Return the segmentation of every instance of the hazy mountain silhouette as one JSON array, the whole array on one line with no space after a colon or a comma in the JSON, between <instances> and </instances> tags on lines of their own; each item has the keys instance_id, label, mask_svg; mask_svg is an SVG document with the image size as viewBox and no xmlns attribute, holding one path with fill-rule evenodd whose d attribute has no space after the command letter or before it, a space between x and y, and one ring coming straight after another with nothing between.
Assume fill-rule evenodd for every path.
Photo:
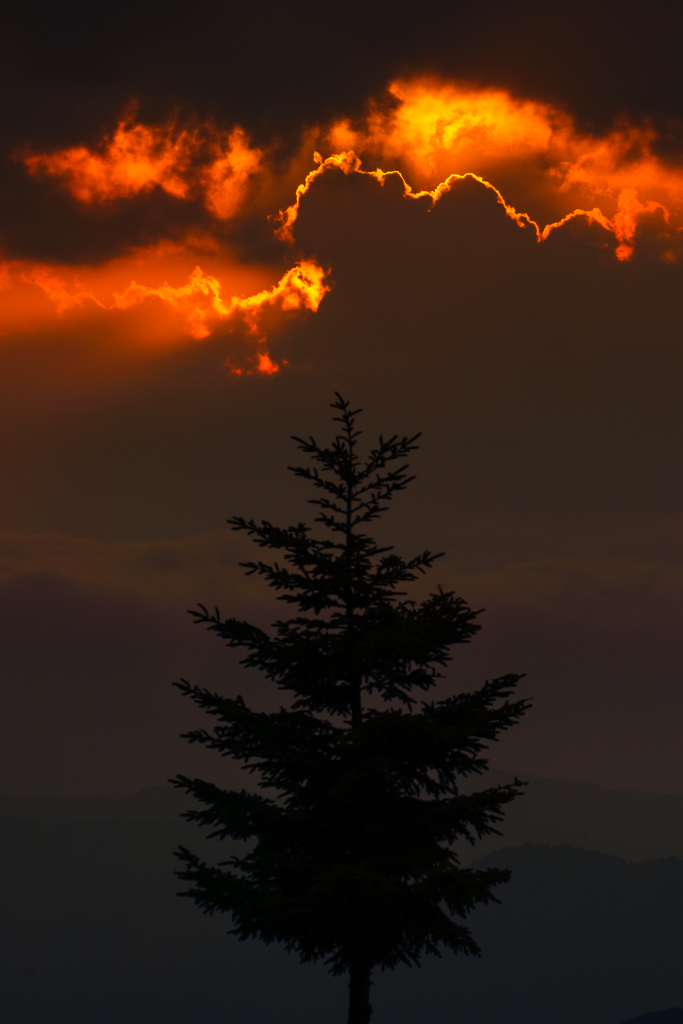
<instances>
[{"instance_id":1,"label":"hazy mountain silhouette","mask_svg":"<svg viewBox=\"0 0 683 1024\"><path fill-rule=\"evenodd\" d=\"M0 824L0 972L4 1022L8 1024L158 1024L184 1024L191 1018L210 1024L320 1024L344 1024L346 999L345 980L330 978L322 966L301 966L281 949L227 938L228 919L203 917L189 900L178 899L172 851L179 841L217 861L228 854L227 846L201 840L197 829L178 820L139 820L143 816L172 815L167 799L149 791L127 801L63 801L41 798L25 802L32 815L48 816L53 823L5 818ZM489 854L483 863L511 867L514 878L501 894L504 904L480 909L468 919L485 955L481 958L430 958L421 970L403 969L377 976L373 1024L412 1024L419 1019L435 1024L623 1024L643 1014L683 1004L683 860L673 858L637 864L577 848L529 845ZM109 816L109 820L74 821L76 814ZM679 1018L653 1017L652 1024L673 1024Z\"/></svg>"},{"instance_id":2,"label":"hazy mountain silhouette","mask_svg":"<svg viewBox=\"0 0 683 1024\"><path fill-rule=\"evenodd\" d=\"M501 836L492 836L475 846L462 849L463 859L469 862L502 848L530 843L566 844L594 850L634 861L672 856L683 857L683 795L610 790L594 784L532 777L522 773L519 778L530 781L524 795L507 808ZM177 821L179 813L192 804L188 797L168 786L145 789L123 800L106 797L61 798L49 795L23 798L0 794L0 818L15 817L47 824L73 821L132 822ZM485 778L494 786L515 778L513 773L491 770Z\"/></svg>"},{"instance_id":3,"label":"hazy mountain silhouette","mask_svg":"<svg viewBox=\"0 0 683 1024\"><path fill-rule=\"evenodd\" d=\"M679 1008L671 1008L660 1012L644 1014L630 1020L625 1024L683 1024L683 1009Z\"/></svg>"},{"instance_id":4,"label":"hazy mountain silhouette","mask_svg":"<svg viewBox=\"0 0 683 1024\"><path fill-rule=\"evenodd\" d=\"M190 807L193 802L170 786L143 789L123 800L105 796L93 796L69 798L46 795L27 797L18 797L0 793L0 818L15 818L47 824L55 824L80 821L107 822L177 822L182 811Z\"/></svg>"},{"instance_id":5,"label":"hazy mountain silhouette","mask_svg":"<svg viewBox=\"0 0 683 1024\"><path fill-rule=\"evenodd\" d=\"M469 851L463 851L466 857L480 857L500 848L530 843L568 844L617 856L634 861L672 856L683 857L683 795L605 789L597 784L539 778L520 773L519 777L529 782L523 797L513 802L507 811L501 829L503 835L489 837ZM510 781L515 777L513 773L491 770L487 776L493 785Z\"/></svg>"}]
</instances>

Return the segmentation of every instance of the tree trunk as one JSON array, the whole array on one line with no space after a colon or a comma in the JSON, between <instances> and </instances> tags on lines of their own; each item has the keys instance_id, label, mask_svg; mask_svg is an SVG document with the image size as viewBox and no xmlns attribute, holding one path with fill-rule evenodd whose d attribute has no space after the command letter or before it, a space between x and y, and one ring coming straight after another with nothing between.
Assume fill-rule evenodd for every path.
<instances>
[{"instance_id":1,"label":"tree trunk","mask_svg":"<svg viewBox=\"0 0 683 1024\"><path fill-rule=\"evenodd\" d=\"M369 996L371 981L371 967L362 962L352 961L350 966L349 997L349 1007L348 1024L369 1024L372 1012Z\"/></svg>"}]
</instances>

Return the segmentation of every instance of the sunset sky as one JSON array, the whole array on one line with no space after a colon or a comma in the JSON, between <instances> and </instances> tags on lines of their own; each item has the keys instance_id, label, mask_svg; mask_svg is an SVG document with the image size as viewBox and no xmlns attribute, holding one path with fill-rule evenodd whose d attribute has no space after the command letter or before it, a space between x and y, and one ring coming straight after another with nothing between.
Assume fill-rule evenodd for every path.
<instances>
[{"instance_id":1,"label":"sunset sky","mask_svg":"<svg viewBox=\"0 0 683 1024\"><path fill-rule=\"evenodd\" d=\"M298 458L290 434L330 437L330 404L337 390L362 409L364 436L423 431L413 484L376 531L407 556L427 548L447 552L424 586L453 588L483 613L481 636L455 652L446 687L471 687L503 672L527 672L520 694L534 698L534 710L491 754L496 767L617 787L683 793L683 482L679 451L683 434L683 113L679 26L671 23L670 4L445 4L409 13L390 4L284 5L121 3L105 6L25 2L4 20L1 71L4 116L0 128L0 596L3 651L0 792L123 795L214 764L176 738L196 719L169 684L179 675L271 707L275 698L184 613L199 601L265 624L283 613L269 592L237 567L249 545L223 525L231 514L292 523L313 516L305 486L286 471Z\"/></svg>"}]
</instances>

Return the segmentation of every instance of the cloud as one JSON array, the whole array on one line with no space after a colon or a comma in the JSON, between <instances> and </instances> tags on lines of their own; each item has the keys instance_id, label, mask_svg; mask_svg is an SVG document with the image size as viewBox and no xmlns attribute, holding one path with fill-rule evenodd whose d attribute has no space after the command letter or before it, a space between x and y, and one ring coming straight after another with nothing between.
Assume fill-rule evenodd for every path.
<instances>
[{"instance_id":1,"label":"cloud","mask_svg":"<svg viewBox=\"0 0 683 1024\"><path fill-rule=\"evenodd\" d=\"M647 623L677 622L683 609L683 551L680 546L681 518L596 519L588 528L572 521L544 523L521 519L459 520L440 524L441 541L447 549L447 558L413 589L426 594L439 583L464 594L473 605L485 604L504 614L524 609L530 621L540 612L582 627L599 619L603 624L628 629ZM164 608L180 609L198 602L220 603L225 614L281 614L273 594L259 581L245 575L238 563L253 557L253 544L227 529L183 537L135 542L103 542L56 533L28 534L0 531L0 585L21 577L48 575L63 578L80 587L135 597Z\"/></svg>"},{"instance_id":2,"label":"cloud","mask_svg":"<svg viewBox=\"0 0 683 1024\"><path fill-rule=\"evenodd\" d=\"M180 674L227 694L242 693L257 707L276 708L285 697L255 673L246 673L216 638L192 627L183 609L201 599L223 611L267 626L285 611L262 581L244 575L236 563L252 555L252 544L227 529L210 534L141 543L106 543L54 534L0 536L0 601L4 663L2 787L11 792L111 793L118 796L157 783L178 770L219 775L222 767L176 740L179 732L205 722L168 687ZM656 550L630 557L581 556L570 549L604 547L597 524L587 534L567 524L564 531L544 530L545 557L529 557L539 525L516 520L459 523L450 544L451 555L418 590L441 583L488 610L481 616L482 631L470 645L455 647L447 681L436 694L479 685L485 678L511 671L528 673L520 692L534 697L534 709L523 723L491 751L496 765L543 776L595 779L606 785L681 792L683 764L677 739L680 714L680 614L683 603L683 559L657 557ZM662 548L675 543L681 522L603 523L603 531L621 536L621 548L652 533ZM239 772L224 768L226 782L240 785Z\"/></svg>"},{"instance_id":3,"label":"cloud","mask_svg":"<svg viewBox=\"0 0 683 1024\"><path fill-rule=\"evenodd\" d=\"M222 601L226 615L244 604L260 606L258 587L248 585L237 563L252 553L246 543L227 530L172 540L161 539L136 543L106 542L51 533L28 535L5 531L0 534L0 585L16 579L43 576L64 579L74 585L105 594L133 597L158 606L180 612L202 600L210 604Z\"/></svg>"},{"instance_id":4,"label":"cloud","mask_svg":"<svg viewBox=\"0 0 683 1024\"><path fill-rule=\"evenodd\" d=\"M507 213L522 226L533 227L539 242L577 216L599 224L615 236L617 259L630 259L641 216L660 211L669 226L674 217L678 230L683 224L683 174L677 166L668 166L652 152L658 134L651 125L637 126L625 121L600 137L578 132L569 114L547 104L512 96L508 91L463 86L438 79L418 78L391 82L387 91L394 102L389 106L370 101L368 116L356 127L347 119L332 125L327 134L328 145L345 152L328 157L319 170L339 165L348 173L371 173L382 183L387 170L364 172L349 153L384 161L403 168L419 187L403 182L406 198L428 194L434 203L463 175L476 177L495 190ZM498 173L513 193L518 190L516 179L524 181L523 191L541 211L553 211L557 218L538 223L530 212L516 209L495 184Z\"/></svg>"},{"instance_id":5,"label":"cloud","mask_svg":"<svg viewBox=\"0 0 683 1024\"><path fill-rule=\"evenodd\" d=\"M189 187L183 176L190 162L194 139L188 131L175 132L173 126L155 127L133 123L133 117L129 114L118 123L110 138L103 140L100 153L83 146L72 147L51 153L23 153L22 161L33 176L50 175L63 179L69 190L81 203L106 202L123 197L129 197L157 186L177 198L185 198Z\"/></svg>"},{"instance_id":6,"label":"cloud","mask_svg":"<svg viewBox=\"0 0 683 1024\"><path fill-rule=\"evenodd\" d=\"M382 184L386 175L406 171L417 181L416 189L403 178L404 192L409 199L429 195L434 203L462 176L473 176L494 190L507 213L521 226L532 226L539 241L577 216L596 222L616 237L618 259L630 259L641 216L660 211L669 227L673 216L679 228L683 211L683 173L675 166L667 166L652 150L658 134L651 125L637 126L624 121L600 137L579 132L567 113L546 103L517 97L501 89L468 87L433 78L419 77L391 82L387 89L391 104L370 99L367 117L355 125L347 118L317 129L318 137L334 151L324 158L312 153L319 166L296 187L296 202L281 213L280 237L290 241L299 203L315 177L329 168L340 168L347 174L372 174ZM172 122L156 126L137 124L129 111L96 151L82 146L49 153L24 152L20 157L31 174L60 177L77 200L87 205L133 196L157 187L182 201L203 192L206 205L214 217L224 221L238 214L248 202L250 180L267 169L271 194L278 191L276 180L284 170L274 165L274 154L251 147L246 132L239 126L222 133L211 124L182 129ZM526 192L538 191L541 209L551 203L559 217L540 223L526 210L516 209L495 183L497 171L506 179L522 178ZM360 155L388 161L389 167L362 171Z\"/></svg>"},{"instance_id":7,"label":"cloud","mask_svg":"<svg viewBox=\"0 0 683 1024\"><path fill-rule=\"evenodd\" d=\"M250 337L256 352L234 366L235 372L277 372L279 366L271 360L265 348L266 331L274 323L290 315L316 310L329 289L324 269L311 259L301 259L277 278L273 268L242 264L210 239L199 236L181 243L164 241L96 266L72 266L13 260L0 261L0 331L5 337L42 330L64 330L65 323L77 331L85 324L108 319L112 329L122 335L124 345L174 347L190 338L200 341L218 328L241 329ZM137 316L121 316L128 310L136 310Z\"/></svg>"},{"instance_id":8,"label":"cloud","mask_svg":"<svg viewBox=\"0 0 683 1024\"><path fill-rule=\"evenodd\" d=\"M175 119L155 126L136 121L132 107L98 145L18 154L31 176L58 178L84 208L119 204L161 191L181 205L187 203L195 226L181 234L170 224L157 226L158 241L142 246L131 243L106 262L73 265L7 258L1 265L0 329L5 334L48 327L66 314L97 319L145 303L145 316L120 322L127 335L138 333L176 338L181 331L195 339L207 338L219 326L242 325L257 343L250 360L230 367L237 373L274 373L281 367L265 347L266 321L275 313L316 312L329 288L334 265L322 266L317 251L298 232L298 215L324 174L368 178L378 188L397 187L405 200L431 209L467 181L487 190L514 224L542 242L578 219L613 235L618 260L631 260L638 237L650 224L660 260L676 261L680 248L683 207L683 175L675 165L667 166L652 150L658 134L652 127L623 123L601 136L579 132L569 115L549 104L516 97L500 89L467 87L439 79L418 77L393 82L388 88L389 104L371 100L366 118L341 120L301 132L297 153L283 160L277 146L255 148L239 124L227 129L194 120L182 128ZM252 227L269 216L274 237L267 262L251 264L229 240L234 221ZM299 255L283 273L277 239ZM291 188L294 201L277 213L277 200ZM308 153L316 165L298 183ZM382 159L386 166L366 170L362 160ZM532 214L520 206L516 193L540 210ZM313 148L315 142L334 151L324 157ZM197 199L205 204L204 214L197 219Z\"/></svg>"},{"instance_id":9,"label":"cloud","mask_svg":"<svg viewBox=\"0 0 683 1024\"><path fill-rule=\"evenodd\" d=\"M227 132L219 132L211 123L199 128L181 128L172 121L162 125L148 125L136 122L134 105L123 116L112 133L104 138L95 150L83 145L50 152L36 153L26 150L15 155L34 177L52 176L61 180L75 199L87 206L133 197L157 187L177 199L188 199L192 193L202 195L211 213L221 220L232 217L245 202L251 178L263 170L261 149L251 147L246 132L238 126Z\"/></svg>"}]
</instances>

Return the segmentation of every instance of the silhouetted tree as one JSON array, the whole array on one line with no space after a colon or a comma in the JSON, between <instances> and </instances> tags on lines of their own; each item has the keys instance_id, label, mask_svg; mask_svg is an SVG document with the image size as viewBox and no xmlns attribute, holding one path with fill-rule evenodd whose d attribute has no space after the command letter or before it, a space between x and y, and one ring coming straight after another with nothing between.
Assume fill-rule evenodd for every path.
<instances>
[{"instance_id":1,"label":"silhouetted tree","mask_svg":"<svg viewBox=\"0 0 683 1024\"><path fill-rule=\"evenodd\" d=\"M186 866L177 874L193 886L186 893L206 912L229 911L237 937L281 942L304 961L324 960L334 974L350 973L349 1024L367 1024L371 1017L370 989L372 969L413 963L444 946L455 952L480 953L462 918L478 904L494 900L492 888L508 879L509 871L463 869L451 845L496 831L504 806L520 793L520 782L465 795L457 780L486 769L485 747L524 714L528 703L508 701L520 676L496 678L477 690L418 705L413 692L430 690L455 643L466 643L480 627L466 601L440 588L421 604L407 600L401 587L431 567L437 557L427 551L408 561L376 543L364 530L411 481L404 460L420 436L381 438L363 463L357 454L356 412L338 395L333 407L341 430L329 447L294 437L315 465L292 471L318 489L316 520L328 534L320 539L303 523L286 528L236 517L228 521L234 530L247 532L260 547L282 552L284 563L243 562L247 574L261 574L284 602L298 605L299 615L274 624L272 632L201 609L190 614L232 646L246 649L243 665L258 669L294 699L275 713L252 712L240 695L233 700L183 681L173 684L219 722L213 731L190 731L184 737L243 762L275 796L224 790L212 783L179 775L172 781L206 806L184 815L218 836L256 841L250 851L212 868L182 846L177 854Z\"/></svg>"}]
</instances>

